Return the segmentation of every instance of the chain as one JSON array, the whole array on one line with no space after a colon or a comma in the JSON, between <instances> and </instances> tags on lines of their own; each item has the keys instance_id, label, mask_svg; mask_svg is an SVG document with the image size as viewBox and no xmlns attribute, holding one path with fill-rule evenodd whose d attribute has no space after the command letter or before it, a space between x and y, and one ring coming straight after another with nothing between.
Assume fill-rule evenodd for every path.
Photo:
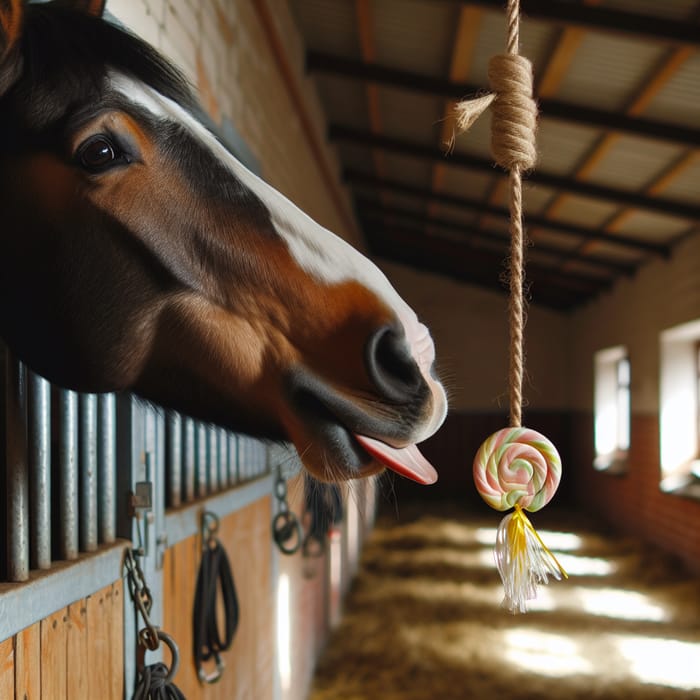
<instances>
[{"instance_id":1,"label":"chain","mask_svg":"<svg viewBox=\"0 0 700 700\"><path fill-rule=\"evenodd\" d=\"M125 566L127 573L127 580L129 591L137 612L141 617L145 626L139 633L139 638L144 646L151 651L157 650L160 644L157 626L150 621L150 614L153 604L153 599L150 589L147 584L144 573L139 562L139 550L127 549L125 556Z\"/></svg>"},{"instance_id":2,"label":"chain","mask_svg":"<svg viewBox=\"0 0 700 700\"><path fill-rule=\"evenodd\" d=\"M280 468L278 468L277 477L275 481L275 494L278 504L278 511L272 522L273 539L281 551L285 554L290 555L298 551L302 544L303 536L301 525L296 515L290 510L287 498L287 485Z\"/></svg>"}]
</instances>

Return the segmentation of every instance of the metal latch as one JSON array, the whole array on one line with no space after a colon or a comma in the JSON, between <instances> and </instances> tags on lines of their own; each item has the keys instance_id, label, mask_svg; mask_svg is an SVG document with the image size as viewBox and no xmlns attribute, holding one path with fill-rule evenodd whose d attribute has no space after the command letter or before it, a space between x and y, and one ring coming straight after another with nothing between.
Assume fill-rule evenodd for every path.
<instances>
[{"instance_id":1,"label":"metal latch","mask_svg":"<svg viewBox=\"0 0 700 700\"><path fill-rule=\"evenodd\" d=\"M142 515L151 511L153 507L153 482L149 481L136 482L134 489L130 496L131 513L132 517L141 517Z\"/></svg>"}]
</instances>

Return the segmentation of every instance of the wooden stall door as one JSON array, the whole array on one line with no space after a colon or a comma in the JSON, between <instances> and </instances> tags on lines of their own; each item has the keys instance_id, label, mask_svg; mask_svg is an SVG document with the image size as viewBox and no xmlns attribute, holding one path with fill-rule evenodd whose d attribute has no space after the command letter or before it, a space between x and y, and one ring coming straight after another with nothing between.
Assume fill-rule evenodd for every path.
<instances>
[{"instance_id":1,"label":"wooden stall door","mask_svg":"<svg viewBox=\"0 0 700 700\"><path fill-rule=\"evenodd\" d=\"M106 700L122 700L124 696L123 677L123 587L121 580L60 610L0 643L0 700L82 700L86 698L98 698Z\"/></svg>"},{"instance_id":2,"label":"wooden stall door","mask_svg":"<svg viewBox=\"0 0 700 700\"><path fill-rule=\"evenodd\" d=\"M192 618L195 587L201 552L201 536L192 536L169 548L165 553L163 575L163 626L176 640L181 650L181 667L174 681L189 700L272 700L274 691L275 607L273 585L270 527L272 514L270 497L265 497L221 519L219 539L226 550L232 567L240 608L240 622L232 647L223 657L226 665L222 679L217 684L205 686L199 683L194 665L192 649Z\"/></svg>"}]
</instances>

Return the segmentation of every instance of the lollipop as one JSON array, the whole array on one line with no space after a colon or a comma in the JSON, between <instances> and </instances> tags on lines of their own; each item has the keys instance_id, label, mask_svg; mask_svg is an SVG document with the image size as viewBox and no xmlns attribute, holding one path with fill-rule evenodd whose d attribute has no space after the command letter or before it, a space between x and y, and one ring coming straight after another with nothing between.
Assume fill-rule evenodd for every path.
<instances>
[{"instance_id":1,"label":"lollipop","mask_svg":"<svg viewBox=\"0 0 700 700\"><path fill-rule=\"evenodd\" d=\"M537 511L549 502L558 487L561 476L561 460L555 447L546 437L531 429L516 427L502 429L489 437L479 449L473 463L474 480L479 494L494 509L503 511L514 507L515 511L504 518L498 528L495 549L495 559L505 590L503 606L511 612L526 612L528 600L535 598L537 584L547 583L549 575L559 580L567 574L536 532L523 510Z\"/></svg>"},{"instance_id":2,"label":"lollipop","mask_svg":"<svg viewBox=\"0 0 700 700\"><path fill-rule=\"evenodd\" d=\"M476 488L488 505L497 510L504 511L518 505L531 512L537 511L549 502L557 489L561 476L561 460L555 447L545 436L531 429L519 427L502 429L491 436L483 443L474 460L473 469Z\"/></svg>"}]
</instances>

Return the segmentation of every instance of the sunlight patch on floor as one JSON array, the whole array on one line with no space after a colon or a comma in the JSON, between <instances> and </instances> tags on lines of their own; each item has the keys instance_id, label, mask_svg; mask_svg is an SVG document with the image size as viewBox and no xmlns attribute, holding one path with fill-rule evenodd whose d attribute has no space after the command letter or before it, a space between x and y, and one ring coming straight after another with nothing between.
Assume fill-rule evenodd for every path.
<instances>
[{"instance_id":1,"label":"sunlight patch on floor","mask_svg":"<svg viewBox=\"0 0 700 700\"><path fill-rule=\"evenodd\" d=\"M659 639L620 635L613 638L619 652L628 663L630 672L642 683L663 685L686 690L697 690L700 686L700 643L692 643L669 639Z\"/></svg>"},{"instance_id":2,"label":"sunlight patch on floor","mask_svg":"<svg viewBox=\"0 0 700 700\"><path fill-rule=\"evenodd\" d=\"M618 568L615 563L603 558L556 553L556 557L569 576L608 576L617 572ZM549 547L549 542L544 541Z\"/></svg>"},{"instance_id":3,"label":"sunlight patch on floor","mask_svg":"<svg viewBox=\"0 0 700 700\"><path fill-rule=\"evenodd\" d=\"M557 531L541 530L537 529L538 533L549 549L556 552L568 552L580 550L583 545L583 539L575 534ZM479 527L474 530L474 536L476 541L481 544L487 546L493 546L496 541L497 528L489 528Z\"/></svg>"},{"instance_id":4,"label":"sunlight patch on floor","mask_svg":"<svg viewBox=\"0 0 700 700\"><path fill-rule=\"evenodd\" d=\"M585 612L590 614L624 620L648 621L653 622L667 622L671 616L664 607L649 596L636 592L610 588L600 589L579 589L577 593L581 606ZM700 665L700 656L698 661Z\"/></svg>"},{"instance_id":5,"label":"sunlight patch on floor","mask_svg":"<svg viewBox=\"0 0 700 700\"><path fill-rule=\"evenodd\" d=\"M578 644L568 636L539 632L532 629L513 629L505 633L505 643L504 656L511 663L521 668L541 675L553 677L563 677L573 674L592 674L594 670L590 662L580 656Z\"/></svg>"}]
</instances>

